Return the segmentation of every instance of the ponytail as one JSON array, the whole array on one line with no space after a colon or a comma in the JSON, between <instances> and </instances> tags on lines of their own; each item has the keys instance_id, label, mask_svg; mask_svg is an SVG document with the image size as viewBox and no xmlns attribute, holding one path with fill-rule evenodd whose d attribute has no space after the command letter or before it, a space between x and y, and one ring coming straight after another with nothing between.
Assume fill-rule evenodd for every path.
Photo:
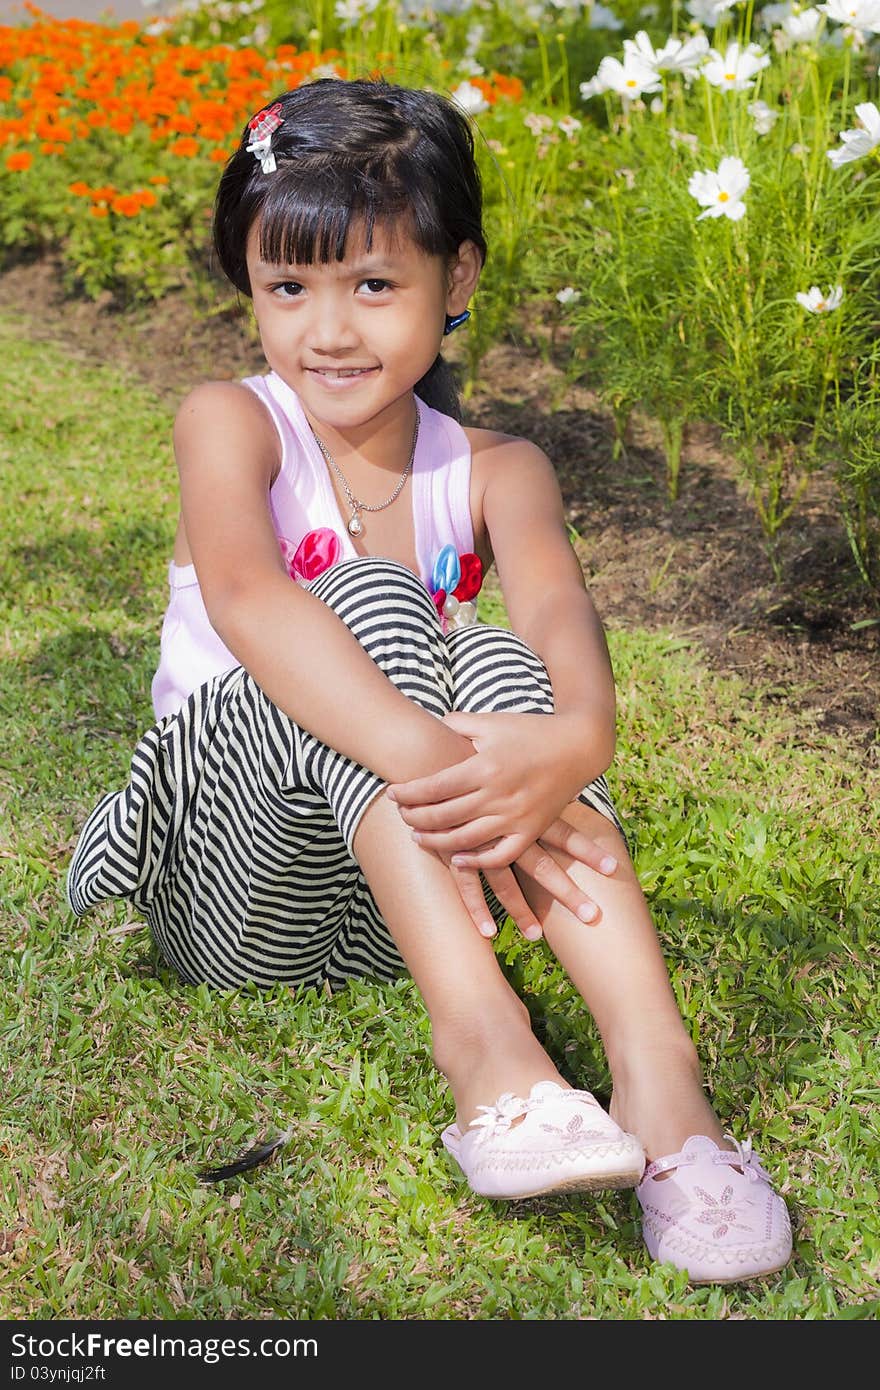
<instances>
[{"instance_id":1,"label":"ponytail","mask_svg":"<svg viewBox=\"0 0 880 1390\"><path fill-rule=\"evenodd\" d=\"M430 407L453 418L458 423L462 423L462 407L459 393L453 370L439 353L429 370L415 385L414 390L416 395Z\"/></svg>"}]
</instances>

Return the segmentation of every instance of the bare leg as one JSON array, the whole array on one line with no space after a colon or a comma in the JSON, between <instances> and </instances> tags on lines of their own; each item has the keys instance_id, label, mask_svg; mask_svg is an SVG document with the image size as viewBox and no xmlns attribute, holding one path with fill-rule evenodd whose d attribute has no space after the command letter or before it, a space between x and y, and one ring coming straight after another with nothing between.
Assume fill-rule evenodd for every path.
<instances>
[{"instance_id":1,"label":"bare leg","mask_svg":"<svg viewBox=\"0 0 880 1390\"><path fill-rule=\"evenodd\" d=\"M703 1133L724 1146L721 1126L703 1090L699 1060L679 1012L650 913L621 836L604 816L576 801L565 808L565 819L605 847L619 860L619 869L608 879L555 849L553 855L600 907L601 916L586 926L535 881L516 871L523 893L544 928L546 940L588 1006L602 1037L613 1079L612 1116L623 1129L638 1136L650 1159L679 1151L687 1136Z\"/></svg>"},{"instance_id":2,"label":"bare leg","mask_svg":"<svg viewBox=\"0 0 880 1390\"><path fill-rule=\"evenodd\" d=\"M496 960L492 943L479 935L446 865L437 856L415 844L395 805L380 794L368 805L353 840L354 851L389 930L423 998L431 1021L434 1061L449 1083L455 1100L457 1122L462 1129L477 1115L477 1105L493 1105L505 1091L527 1096L535 1081L550 1080L568 1086L532 1033L527 1009L506 981Z\"/></svg>"}]
</instances>

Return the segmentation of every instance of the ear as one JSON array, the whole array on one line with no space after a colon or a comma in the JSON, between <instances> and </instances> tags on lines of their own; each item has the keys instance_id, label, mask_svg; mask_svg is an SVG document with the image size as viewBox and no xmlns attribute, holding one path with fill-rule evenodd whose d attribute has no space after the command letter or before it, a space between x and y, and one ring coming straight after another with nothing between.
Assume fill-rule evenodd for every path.
<instances>
[{"instance_id":1,"label":"ear","mask_svg":"<svg viewBox=\"0 0 880 1390\"><path fill-rule=\"evenodd\" d=\"M456 255L450 262L446 312L452 316L461 313L467 306L477 286L482 269L482 256L480 250L473 241L467 240L461 244Z\"/></svg>"}]
</instances>

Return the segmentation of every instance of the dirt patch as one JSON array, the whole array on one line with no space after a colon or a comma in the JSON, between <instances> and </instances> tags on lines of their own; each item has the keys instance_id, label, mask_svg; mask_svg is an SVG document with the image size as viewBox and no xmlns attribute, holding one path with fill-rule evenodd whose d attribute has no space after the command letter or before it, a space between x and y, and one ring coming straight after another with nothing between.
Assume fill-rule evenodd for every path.
<instances>
[{"instance_id":1,"label":"dirt patch","mask_svg":"<svg viewBox=\"0 0 880 1390\"><path fill-rule=\"evenodd\" d=\"M733 672L804 714L804 740L814 728L850 738L868 758L880 763L880 629L878 600L857 580L828 480L815 478L780 547L781 578L774 577L756 517L740 491L735 464L710 427L693 427L684 448L679 500L668 504L659 434L648 419L634 422L622 457L614 460L612 426L593 393L577 384L564 390L560 367L533 350L502 343L485 360L482 382L465 408L467 422L534 439L555 462L569 520L580 535L576 547L599 611L608 628L641 627L686 635L720 672ZM175 294L147 310L120 314L110 305L65 298L58 265L48 259L13 266L0 277L0 309L19 315L27 337L61 342L76 359L112 363L129 370L173 408L193 384L207 377L235 378L265 370L260 346L246 316L228 299L210 307ZM461 350L451 338L449 357ZM562 396L557 409L547 403Z\"/></svg>"}]
</instances>

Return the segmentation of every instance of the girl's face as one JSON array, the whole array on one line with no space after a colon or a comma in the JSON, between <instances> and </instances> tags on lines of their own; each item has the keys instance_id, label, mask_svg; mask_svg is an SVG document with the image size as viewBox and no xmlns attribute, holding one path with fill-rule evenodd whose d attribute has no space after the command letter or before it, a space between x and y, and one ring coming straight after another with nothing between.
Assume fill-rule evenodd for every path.
<instances>
[{"instance_id":1,"label":"girl's face","mask_svg":"<svg viewBox=\"0 0 880 1390\"><path fill-rule=\"evenodd\" d=\"M370 252L366 250L363 229L349 231L345 260L307 265L270 265L261 261L258 224L254 225L248 239L247 264L256 318L267 364L298 393L308 417L339 429L354 428L381 417L390 422L397 410L410 409L411 389L433 364L442 342L445 315L462 312L475 288L482 265L475 243L464 242L452 263L440 256L428 256L406 235L391 236L377 225Z\"/></svg>"}]
</instances>

